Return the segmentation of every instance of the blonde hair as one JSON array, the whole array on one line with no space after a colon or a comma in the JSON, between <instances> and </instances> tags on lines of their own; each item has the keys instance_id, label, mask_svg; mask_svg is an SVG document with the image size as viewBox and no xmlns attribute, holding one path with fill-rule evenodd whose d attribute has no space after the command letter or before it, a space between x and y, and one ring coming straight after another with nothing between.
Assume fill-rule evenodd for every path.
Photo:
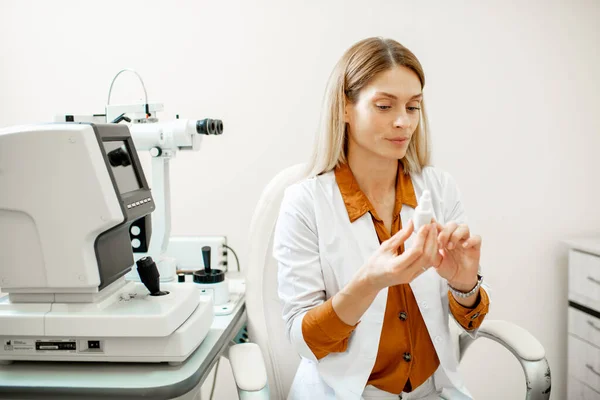
<instances>
[{"instance_id":1,"label":"blonde hair","mask_svg":"<svg viewBox=\"0 0 600 400\"><path fill-rule=\"evenodd\" d=\"M330 77L325 95L324 108L321 124L312 156L307 167L307 176L312 177L334 169L339 164L346 163L347 127L344 121L344 113L346 102L355 103L361 90L378 74L396 66L404 66L414 71L419 78L423 89L425 82L424 74L420 63L412 52L394 40L377 37L365 39L355 44L346 51L335 67ZM417 173L430 162L429 139L429 131L424 102L421 102L420 120L407 150L406 156L400 160L406 173Z\"/></svg>"}]
</instances>

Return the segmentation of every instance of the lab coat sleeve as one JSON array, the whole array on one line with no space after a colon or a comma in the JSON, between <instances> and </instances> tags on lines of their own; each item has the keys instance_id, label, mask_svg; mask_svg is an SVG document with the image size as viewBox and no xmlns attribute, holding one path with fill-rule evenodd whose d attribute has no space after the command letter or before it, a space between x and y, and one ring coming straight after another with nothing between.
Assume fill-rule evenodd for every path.
<instances>
[{"instance_id":1,"label":"lab coat sleeve","mask_svg":"<svg viewBox=\"0 0 600 400\"><path fill-rule=\"evenodd\" d=\"M481 287L482 294L478 304L473 310L467 310L459 304L448 291L450 312L460 328L470 336L476 338L478 330L489 309L489 305L491 301L490 295L491 289L485 279ZM442 171L439 176L442 189L442 197L444 213L444 219L446 223L453 221L459 224L468 224L467 218L461 198L461 194L457 184L450 174ZM479 268L479 273L483 276L481 264ZM475 316L473 320L470 319Z\"/></svg>"},{"instance_id":2,"label":"lab coat sleeve","mask_svg":"<svg viewBox=\"0 0 600 400\"><path fill-rule=\"evenodd\" d=\"M316 362L317 359L305 341L302 330L302 321L308 311L324 303L326 299L325 286L321 267L313 197L305 182L290 186L286 189L280 208L278 220L275 229L273 243L273 255L278 263L278 294L283 306L283 318L285 322L287 336L299 355Z\"/></svg>"}]
</instances>

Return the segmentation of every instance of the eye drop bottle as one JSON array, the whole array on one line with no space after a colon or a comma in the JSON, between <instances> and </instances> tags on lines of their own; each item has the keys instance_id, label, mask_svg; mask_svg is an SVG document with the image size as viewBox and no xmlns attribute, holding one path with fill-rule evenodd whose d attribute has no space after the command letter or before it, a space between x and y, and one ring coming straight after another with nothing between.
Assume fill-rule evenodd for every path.
<instances>
[{"instance_id":1,"label":"eye drop bottle","mask_svg":"<svg viewBox=\"0 0 600 400\"><path fill-rule=\"evenodd\" d=\"M432 222L433 214L433 210L431 196L430 192L428 190L424 190L418 202L418 204L413 217L414 231L416 234L420 229L421 227L428 224Z\"/></svg>"}]
</instances>

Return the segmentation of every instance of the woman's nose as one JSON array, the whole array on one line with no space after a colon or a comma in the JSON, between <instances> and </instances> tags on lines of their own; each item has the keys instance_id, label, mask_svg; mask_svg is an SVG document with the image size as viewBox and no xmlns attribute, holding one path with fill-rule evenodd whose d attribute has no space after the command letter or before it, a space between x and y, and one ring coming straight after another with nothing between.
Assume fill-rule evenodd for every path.
<instances>
[{"instance_id":1,"label":"woman's nose","mask_svg":"<svg viewBox=\"0 0 600 400\"><path fill-rule=\"evenodd\" d=\"M396 116L396 117L394 121L394 127L399 128L406 128L409 123L409 119L407 113L401 113Z\"/></svg>"}]
</instances>

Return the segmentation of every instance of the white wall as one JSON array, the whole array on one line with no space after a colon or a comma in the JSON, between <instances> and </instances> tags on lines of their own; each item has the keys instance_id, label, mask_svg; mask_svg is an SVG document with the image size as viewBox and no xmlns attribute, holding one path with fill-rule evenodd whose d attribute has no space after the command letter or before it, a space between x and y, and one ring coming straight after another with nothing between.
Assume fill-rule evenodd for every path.
<instances>
[{"instance_id":1,"label":"white wall","mask_svg":"<svg viewBox=\"0 0 600 400\"><path fill-rule=\"evenodd\" d=\"M317 124L324 86L333 64L350 44L367 36L380 35L395 38L414 51L425 67L427 82L425 91L433 130L435 163L453 174L462 188L472 227L484 237L483 261L486 278L495 287L491 318L508 319L526 328L544 344L553 373L553 400L565 399L566 371L566 251L559 240L571 235L599 231L600 214L597 210L600 137L600 84L598 79L600 6L594 0L529 2L513 1L340 1L126 1L0 1L0 126L50 120L54 114L102 112L111 78L120 68L133 67L143 76L151 100L165 103L165 117L222 118L226 124L224 136L208 138L201 153L180 154L173 164L173 229L176 234L224 234L245 261L248 223L262 188L278 170L307 158ZM479 399L519 399L524 395L524 381L517 362L493 343L477 343L462 365L470 387ZM113 97L115 103L140 100L139 85L131 75L118 80ZM234 393L226 367L220 369L216 398L231 398Z\"/></svg>"}]
</instances>

